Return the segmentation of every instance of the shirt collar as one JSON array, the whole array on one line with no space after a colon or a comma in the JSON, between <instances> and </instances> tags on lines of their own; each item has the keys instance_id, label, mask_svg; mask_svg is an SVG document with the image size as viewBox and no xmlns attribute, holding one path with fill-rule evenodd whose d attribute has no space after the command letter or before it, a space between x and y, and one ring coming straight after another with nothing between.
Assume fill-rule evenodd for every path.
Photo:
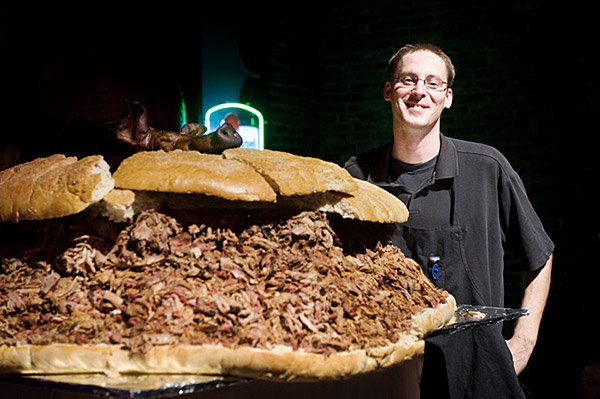
<instances>
[{"instance_id":1,"label":"shirt collar","mask_svg":"<svg viewBox=\"0 0 600 399\"><path fill-rule=\"evenodd\" d=\"M440 133L440 137L441 145L437 163L435 169L434 176L434 180L452 178L458 176L458 160L456 148L453 142L447 137ZM372 183L381 186L388 186L391 184L389 170L389 161L393 145L393 140L383 146L382 156L376 161L379 164L373 170L368 179Z\"/></svg>"},{"instance_id":2,"label":"shirt collar","mask_svg":"<svg viewBox=\"0 0 600 399\"><path fill-rule=\"evenodd\" d=\"M435 172L435 179L441 179L457 177L459 173L457 150L452 140L440 133L441 147Z\"/></svg>"}]
</instances>

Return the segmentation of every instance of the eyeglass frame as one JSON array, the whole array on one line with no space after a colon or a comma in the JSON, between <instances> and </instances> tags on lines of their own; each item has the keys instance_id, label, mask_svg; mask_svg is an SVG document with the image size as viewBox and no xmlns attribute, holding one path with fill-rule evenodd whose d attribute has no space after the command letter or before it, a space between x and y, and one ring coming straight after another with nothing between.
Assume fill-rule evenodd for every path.
<instances>
[{"instance_id":1,"label":"eyeglass frame","mask_svg":"<svg viewBox=\"0 0 600 399\"><path fill-rule=\"evenodd\" d=\"M399 82L401 86L405 88L412 88L416 87L419 81L423 81L424 85L426 89L438 92L442 92L449 89L448 82L444 81L439 78L434 76L425 78L415 78L409 74L405 75L407 76L395 77L394 82ZM437 89L429 87L427 81L429 79L439 79L442 87ZM414 84L411 85L407 85L402 82L402 79L407 79L405 78L409 78L413 79Z\"/></svg>"}]
</instances>

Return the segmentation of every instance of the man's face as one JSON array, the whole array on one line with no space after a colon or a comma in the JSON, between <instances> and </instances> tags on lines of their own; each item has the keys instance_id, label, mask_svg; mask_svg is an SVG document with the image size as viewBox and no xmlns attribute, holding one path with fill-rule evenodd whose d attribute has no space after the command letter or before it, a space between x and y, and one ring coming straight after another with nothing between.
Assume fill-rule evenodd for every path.
<instances>
[{"instance_id":1,"label":"man's face","mask_svg":"<svg viewBox=\"0 0 600 399\"><path fill-rule=\"evenodd\" d=\"M443 110L450 107L452 103L452 90L448 88L440 91L428 89L425 83L427 79L437 78L446 83L448 77L444 61L438 56L428 51L418 51L404 56L398 67L396 78L408 77L413 80L421 79L412 87L405 87L398 81L386 82L384 89L384 98L391 103L395 120L401 127L421 129L425 128L430 130L439 125L439 121Z\"/></svg>"}]
</instances>

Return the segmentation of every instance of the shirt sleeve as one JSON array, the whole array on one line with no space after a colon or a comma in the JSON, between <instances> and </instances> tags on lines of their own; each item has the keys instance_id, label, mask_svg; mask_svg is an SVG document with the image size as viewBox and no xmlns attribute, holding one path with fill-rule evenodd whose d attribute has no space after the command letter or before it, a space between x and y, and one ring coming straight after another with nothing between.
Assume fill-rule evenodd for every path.
<instances>
[{"instance_id":1,"label":"shirt sleeve","mask_svg":"<svg viewBox=\"0 0 600 399\"><path fill-rule=\"evenodd\" d=\"M506 233L506 238L518 246L524 259L526 268L531 271L536 270L544 266L554 249L554 244L546 232L541 221L529 199L524 184L515 170L507 162L503 166L501 179L500 202L502 208L503 228Z\"/></svg>"}]
</instances>

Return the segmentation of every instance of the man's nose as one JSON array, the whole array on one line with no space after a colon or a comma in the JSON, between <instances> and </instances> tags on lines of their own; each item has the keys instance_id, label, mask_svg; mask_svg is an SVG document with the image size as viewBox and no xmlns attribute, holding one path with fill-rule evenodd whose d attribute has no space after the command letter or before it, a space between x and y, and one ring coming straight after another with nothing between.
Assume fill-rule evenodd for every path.
<instances>
[{"instance_id":1,"label":"man's nose","mask_svg":"<svg viewBox=\"0 0 600 399\"><path fill-rule=\"evenodd\" d=\"M415 86L413 87L413 91L418 92L425 92L426 90L425 79L417 79Z\"/></svg>"},{"instance_id":2,"label":"man's nose","mask_svg":"<svg viewBox=\"0 0 600 399\"><path fill-rule=\"evenodd\" d=\"M415 86L413 86L409 93L409 96L414 99L417 98L422 98L426 96L427 96L428 91L427 93L426 87L423 81L418 81Z\"/></svg>"}]
</instances>

